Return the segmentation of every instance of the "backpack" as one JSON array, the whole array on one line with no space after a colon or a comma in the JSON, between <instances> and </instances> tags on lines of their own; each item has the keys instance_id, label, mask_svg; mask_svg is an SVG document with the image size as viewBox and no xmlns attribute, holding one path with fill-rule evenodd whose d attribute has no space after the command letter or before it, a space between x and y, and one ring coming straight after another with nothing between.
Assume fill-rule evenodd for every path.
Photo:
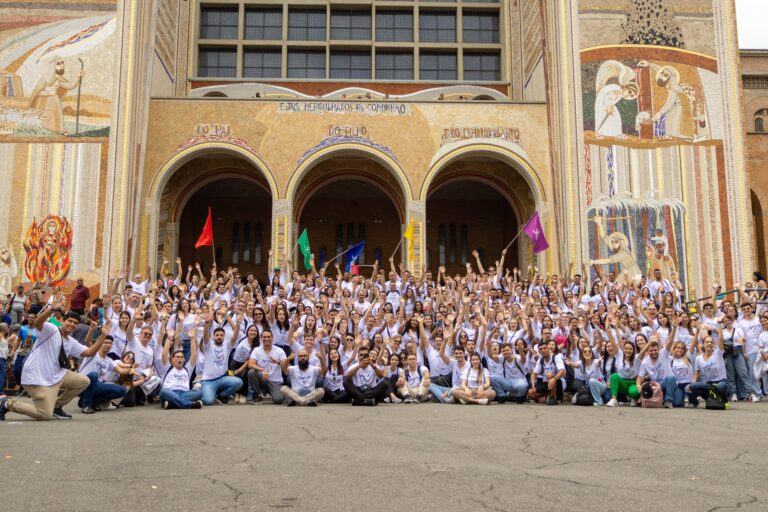
<instances>
[{"instance_id":1,"label":"backpack","mask_svg":"<svg viewBox=\"0 0 768 512\"><path fill-rule=\"evenodd\" d=\"M594 402L591 392L587 386L583 386L577 389L575 397L574 405L587 406L593 406Z\"/></svg>"},{"instance_id":2,"label":"backpack","mask_svg":"<svg viewBox=\"0 0 768 512\"><path fill-rule=\"evenodd\" d=\"M651 381L643 383L642 387L640 402L643 408L661 408L663 405L663 394L661 386L656 382Z\"/></svg>"},{"instance_id":3,"label":"backpack","mask_svg":"<svg viewBox=\"0 0 768 512\"><path fill-rule=\"evenodd\" d=\"M718 394L714 385L709 387L709 396L706 397L705 404L705 409L710 410L728 410L728 405L727 401L723 397Z\"/></svg>"}]
</instances>

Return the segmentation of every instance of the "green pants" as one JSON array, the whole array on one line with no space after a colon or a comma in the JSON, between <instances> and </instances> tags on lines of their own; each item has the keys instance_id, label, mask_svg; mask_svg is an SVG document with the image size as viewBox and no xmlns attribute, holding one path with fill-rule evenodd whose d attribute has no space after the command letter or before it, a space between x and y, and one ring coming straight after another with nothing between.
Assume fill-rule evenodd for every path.
<instances>
[{"instance_id":1,"label":"green pants","mask_svg":"<svg viewBox=\"0 0 768 512\"><path fill-rule=\"evenodd\" d=\"M615 373L610 376L610 392L613 397L617 397L620 395L624 395L635 399L639 398L640 394L637 388L635 379L624 379Z\"/></svg>"}]
</instances>

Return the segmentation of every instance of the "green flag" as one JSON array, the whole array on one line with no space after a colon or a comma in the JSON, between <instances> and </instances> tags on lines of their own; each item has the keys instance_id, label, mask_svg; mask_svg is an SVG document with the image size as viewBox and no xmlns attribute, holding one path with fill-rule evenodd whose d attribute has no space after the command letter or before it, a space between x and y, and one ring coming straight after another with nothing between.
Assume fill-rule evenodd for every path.
<instances>
[{"instance_id":1,"label":"green flag","mask_svg":"<svg viewBox=\"0 0 768 512\"><path fill-rule=\"evenodd\" d=\"M298 240L298 245L300 250L304 257L304 264L307 271L311 269L310 261L311 257L311 253L307 230L306 227L301 234Z\"/></svg>"}]
</instances>

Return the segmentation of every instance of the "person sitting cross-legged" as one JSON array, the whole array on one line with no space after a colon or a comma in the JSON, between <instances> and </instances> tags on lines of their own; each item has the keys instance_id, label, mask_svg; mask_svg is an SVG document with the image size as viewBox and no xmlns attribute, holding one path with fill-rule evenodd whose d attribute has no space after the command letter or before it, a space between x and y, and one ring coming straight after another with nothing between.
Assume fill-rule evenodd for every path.
<instances>
[{"instance_id":1,"label":"person sitting cross-legged","mask_svg":"<svg viewBox=\"0 0 768 512\"><path fill-rule=\"evenodd\" d=\"M169 359L170 349L174 342L173 336L167 336L163 349L162 362L165 373L159 395L163 409L177 408L182 409L199 409L203 407L202 396L202 391L198 389L190 389L191 375L197 361L197 328L193 326L188 329L187 334L190 340L190 352L189 361L185 362L184 349L180 348L175 349ZM182 326L178 325L180 331Z\"/></svg>"},{"instance_id":2,"label":"person sitting cross-legged","mask_svg":"<svg viewBox=\"0 0 768 512\"><path fill-rule=\"evenodd\" d=\"M286 398L288 406L316 406L324 395L324 388L316 388L317 376L325 373L325 358L320 358L321 366L319 370L316 366L310 365L308 352L302 348L298 353L298 365L289 365L289 358L283 359L280 364L283 372L290 378L291 386L282 386L281 391Z\"/></svg>"}]
</instances>

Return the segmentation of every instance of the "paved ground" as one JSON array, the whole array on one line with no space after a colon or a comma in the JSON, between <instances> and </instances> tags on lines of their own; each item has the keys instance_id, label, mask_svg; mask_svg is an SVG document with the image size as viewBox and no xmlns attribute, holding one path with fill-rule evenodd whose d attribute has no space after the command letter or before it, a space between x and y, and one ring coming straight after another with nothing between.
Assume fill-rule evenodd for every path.
<instances>
[{"instance_id":1,"label":"paved ground","mask_svg":"<svg viewBox=\"0 0 768 512\"><path fill-rule=\"evenodd\" d=\"M214 407L198 411L161 411L157 406L104 412L88 417L76 413L72 422L35 423L9 413L5 424L0 423L0 480L3 491L3 510L258 510L285 509L339 512L349 510L372 512L519 510L532 511L711 511L737 509L744 511L768 511L768 403L736 405L731 411L614 409L569 406L499 405L484 407L428 404L375 407L323 406L314 409L239 405Z\"/></svg>"}]
</instances>

